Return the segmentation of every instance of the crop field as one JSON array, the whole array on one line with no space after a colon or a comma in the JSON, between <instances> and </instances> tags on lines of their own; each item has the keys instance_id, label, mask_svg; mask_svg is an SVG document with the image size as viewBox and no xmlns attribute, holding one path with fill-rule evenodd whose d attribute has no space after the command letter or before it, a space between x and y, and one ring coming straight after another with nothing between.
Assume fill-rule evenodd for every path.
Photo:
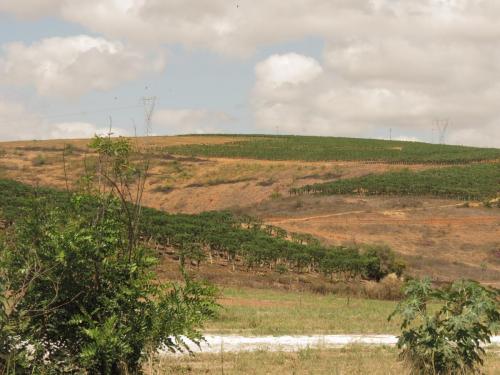
<instances>
[{"instance_id":1,"label":"crop field","mask_svg":"<svg viewBox=\"0 0 500 375\"><path fill-rule=\"evenodd\" d=\"M383 247L324 247L313 236L288 232L278 227L263 224L257 219L247 216L237 217L228 212L208 212L196 215L176 214L172 215L150 208L144 208L140 232L150 245L163 250L173 249L183 266L189 261L199 265L203 262L221 258L228 261L234 270L238 261L251 272L262 268L274 270L281 273L290 272L301 273L305 271L320 273L331 278L353 279L361 275L370 279L379 280L391 272L402 272L405 266L398 261L390 249ZM0 189L2 193L0 200L1 215L9 222L14 222L23 210L36 209L35 197L41 197L47 202L60 208L70 206L70 196L67 192L46 188L37 189L11 180L0 180ZM95 204L92 196L87 196L88 213L93 211ZM382 267L382 258L386 259Z\"/></svg>"},{"instance_id":2,"label":"crop field","mask_svg":"<svg viewBox=\"0 0 500 375\"><path fill-rule=\"evenodd\" d=\"M500 150L459 146L431 144L418 142L409 142L368 139L328 137L296 136L251 136L241 140L218 144L193 144L168 147L164 149L174 154L194 156L230 158L243 158L267 160L335 161L347 161L384 162L406 164L428 163L433 164L459 164L489 160L494 160L500 158Z\"/></svg>"},{"instance_id":3,"label":"crop field","mask_svg":"<svg viewBox=\"0 0 500 375\"><path fill-rule=\"evenodd\" d=\"M308 185L290 190L290 194L302 194L306 193L330 195L337 194L391 195L398 196L423 196L428 195L454 199L473 200L481 200L494 198L500 193L500 163L492 163L490 164L477 164L461 167L455 167L432 169L417 172L406 170L367 175L362 177L349 179L342 179L331 182Z\"/></svg>"},{"instance_id":4,"label":"crop field","mask_svg":"<svg viewBox=\"0 0 500 375\"><path fill-rule=\"evenodd\" d=\"M430 275L437 280L445 281L464 275L492 285L498 285L498 214L496 209L475 206L471 201L468 209L452 208L465 203L455 200L476 196L478 191L488 197L497 185L494 177L498 163L473 163L464 167L428 164L359 163L355 161L328 161L216 159L172 155L162 151L171 146L224 144L230 146L231 142L262 141L278 137L218 136L143 137L133 141L155 152L151 156L151 176L145 190L144 205L156 209L146 217L164 224L150 237L164 247L179 241L204 243L204 253L196 246L182 256L187 264L200 261L202 266L197 272L217 282L242 285L244 280L251 285L270 285L288 275L312 272L326 280L325 273L329 267L323 267L310 257L317 250L305 241L308 234L321 241L321 248L360 246L364 244L387 244L403 258L411 275ZM6 178L18 180L30 185L65 190L66 172L70 189L78 188L77 183L83 172L83 162L96 159L86 148L87 140L59 141L4 142L0 147L0 174ZM404 195L400 192L382 195L365 194L356 186L343 195L311 194L290 196L289 191L304 191L303 187L354 180L369 179L400 172L411 179L423 172L438 176L432 190L437 192L439 200L427 192L422 195ZM259 235L247 237L249 232L233 225L249 216L259 219L241 226L260 225ZM455 167L464 173L449 183L439 176L441 170L447 171ZM233 224L223 223L224 229L216 233L204 227L205 219L213 223L209 226L214 229L223 218L230 218ZM22 205L14 202L3 207L4 213L14 218ZM284 228L289 237L284 248L276 236ZM246 244L235 251L225 249L236 240ZM62 152L69 143L71 152L66 153L67 170L63 168ZM221 235L219 243L212 242L212 252L208 252L207 240ZM322 288L321 283L314 278L306 290ZM2 197L4 201L12 200L21 193ZM413 181L407 181L406 191L414 189ZM276 248L287 249L278 256L274 253ZM181 235L191 228L197 228L188 236ZM168 211L169 215L157 215L159 211ZM264 245L266 251L252 251ZM210 214L199 214L206 211L218 211ZM308 137L291 137L302 141ZM171 257L179 257L175 250ZM217 269L217 264L228 268ZM443 193L450 188L453 193ZM256 277L263 272L266 277Z\"/></svg>"}]
</instances>

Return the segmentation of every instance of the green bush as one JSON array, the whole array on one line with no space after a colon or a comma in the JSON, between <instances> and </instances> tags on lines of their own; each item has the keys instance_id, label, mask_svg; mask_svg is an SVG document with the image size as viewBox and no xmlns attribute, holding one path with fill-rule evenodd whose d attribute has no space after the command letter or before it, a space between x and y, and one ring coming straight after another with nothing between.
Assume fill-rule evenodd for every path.
<instances>
[{"instance_id":1,"label":"green bush","mask_svg":"<svg viewBox=\"0 0 500 375\"><path fill-rule=\"evenodd\" d=\"M451 286L440 289L433 289L429 280L419 281L415 280L409 282L404 292L405 298L398 306L389 319L396 315L402 316L402 333L399 337L398 344L401 359L405 362L412 372L416 374L456 374L481 373L480 369L483 363L484 350L481 345L490 342L490 338L499 328L500 319L499 306L499 292L482 286L472 281L456 281ZM428 307L432 302L440 307L435 312Z\"/></svg>"},{"instance_id":2,"label":"green bush","mask_svg":"<svg viewBox=\"0 0 500 375\"><path fill-rule=\"evenodd\" d=\"M47 160L45 156L41 155L37 155L32 161L32 165L35 166L42 166L47 164Z\"/></svg>"},{"instance_id":3,"label":"green bush","mask_svg":"<svg viewBox=\"0 0 500 375\"><path fill-rule=\"evenodd\" d=\"M138 231L142 218L139 194L134 192L134 188L142 189L147 173L147 162L144 166L130 163L131 145L125 139L95 138L91 145L99 153L100 175L106 184L93 189L101 194L71 194L39 189L36 200L29 196L30 189L21 185L11 184L17 194L4 196L2 202L7 217L15 218L15 224L9 235L0 238L0 374L28 373L45 374L139 374L143 363L160 348L175 351L188 349L184 341L186 337L198 344L202 338L199 329L205 320L214 316L217 307L214 288L206 284L194 282L186 277L183 285L159 283L155 273L157 259L151 250L141 244ZM132 202L125 197L139 197ZM18 215L24 209L22 220Z\"/></svg>"},{"instance_id":4,"label":"green bush","mask_svg":"<svg viewBox=\"0 0 500 375\"><path fill-rule=\"evenodd\" d=\"M15 237L2 245L1 252L0 284L6 288L2 294L4 310L0 318L2 353L10 353L17 349L31 354L31 360L24 365L27 370L37 373L67 373L83 371L102 374L140 373L141 364L147 356L162 346L171 350L183 350L182 340L172 340L183 335L199 342L201 335L196 329L215 312L214 288L187 280L184 286L157 283L154 271L156 259L149 250L140 246L133 248L130 255L127 244L127 230L117 201L113 199L102 201L98 215L93 216L83 211L82 197L75 197L69 210L50 210L37 203L24 221L18 222ZM1 358L0 372L7 367L7 359ZM11 310L7 318L4 306L9 306Z\"/></svg>"},{"instance_id":5,"label":"green bush","mask_svg":"<svg viewBox=\"0 0 500 375\"><path fill-rule=\"evenodd\" d=\"M363 247L363 255L365 258L365 276L369 279L379 281L389 274L394 273L398 276L401 276L405 268L405 264L397 258L394 252L391 248L385 245L367 245Z\"/></svg>"}]
</instances>

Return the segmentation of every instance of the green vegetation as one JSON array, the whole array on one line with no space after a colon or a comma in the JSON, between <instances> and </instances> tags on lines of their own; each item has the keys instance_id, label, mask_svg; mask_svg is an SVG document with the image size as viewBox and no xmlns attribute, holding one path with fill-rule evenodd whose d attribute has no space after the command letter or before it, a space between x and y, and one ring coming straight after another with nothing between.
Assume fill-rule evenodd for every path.
<instances>
[{"instance_id":1,"label":"green vegetation","mask_svg":"<svg viewBox=\"0 0 500 375\"><path fill-rule=\"evenodd\" d=\"M309 185L289 190L291 194L303 194L308 193L329 195L342 194L391 195L426 195L469 200L481 200L495 197L500 192L500 164L495 162L490 164L476 164L460 167L438 168L415 172L409 170L405 170L369 175L357 178L339 180L332 182Z\"/></svg>"},{"instance_id":2,"label":"green vegetation","mask_svg":"<svg viewBox=\"0 0 500 375\"><path fill-rule=\"evenodd\" d=\"M430 144L417 142L388 141L384 140L349 138L301 136L244 136L245 140L220 144L197 144L174 146L166 148L168 152L181 155L213 157L242 158L270 160L337 161L371 161L400 163L404 164L423 163L459 164L500 158L500 149L491 149L460 146Z\"/></svg>"},{"instance_id":3,"label":"green vegetation","mask_svg":"<svg viewBox=\"0 0 500 375\"><path fill-rule=\"evenodd\" d=\"M45 374L81 373L112 374L136 374L141 365L156 348L163 345L176 350L183 348L170 339L184 335L200 341L202 335L196 330L204 320L214 315L213 288L186 280L186 285L158 284L154 271L156 259L150 251L141 247L129 248L127 231L118 201L104 199L99 211L89 216L81 202L83 198L75 195L72 208L55 210L45 207L43 201L36 201L26 215L0 244L0 374L30 373Z\"/></svg>"},{"instance_id":4,"label":"green vegetation","mask_svg":"<svg viewBox=\"0 0 500 375\"><path fill-rule=\"evenodd\" d=\"M413 280L408 283L405 292L405 299L398 306L393 315L400 315L402 319L401 327L402 333L398 341L398 347L400 351L400 357L413 372L424 375L440 374L444 375L457 374L481 373L481 367L484 363L485 351L481 344L490 342L490 337L498 331L500 324L500 303L498 299L500 291L489 289L471 281L456 281L451 286L440 289L433 289L429 280ZM443 306L435 312L429 312L428 305L432 302Z\"/></svg>"},{"instance_id":5,"label":"green vegetation","mask_svg":"<svg viewBox=\"0 0 500 375\"><path fill-rule=\"evenodd\" d=\"M198 263L206 259L222 259L228 262L234 267L238 262L243 265L250 271L257 271L261 269L282 270L284 266L289 270L299 273L306 272L320 273L332 279L350 280L361 277L375 280L379 280L388 274L394 272L400 274L405 267L395 257L390 249L378 246L338 247L328 248L322 245L312 236L303 234L289 233L279 227L265 226L259 221L247 216L237 217L228 212L208 212L196 215L178 214L173 215L150 208L142 208L142 218L138 230L143 238L160 246L171 247L177 250L183 261L192 260ZM33 188L14 181L0 179L0 189L3 193L0 199L0 209L6 221L13 222L23 209L29 209L34 195L45 196L57 207L65 207L70 203L68 193L44 188ZM90 198L87 202L89 213L96 209Z\"/></svg>"},{"instance_id":6,"label":"green vegetation","mask_svg":"<svg viewBox=\"0 0 500 375\"><path fill-rule=\"evenodd\" d=\"M38 166L42 166L46 164L47 164L47 159L44 155L38 154L32 161L32 165L37 167Z\"/></svg>"},{"instance_id":7,"label":"green vegetation","mask_svg":"<svg viewBox=\"0 0 500 375\"><path fill-rule=\"evenodd\" d=\"M63 204L55 207L51 198L58 193L20 198L24 206L24 214L0 238L0 374L100 374L105 375L140 374L144 363L161 347L174 351L188 349L183 341L184 336L199 343L202 338L199 330L205 320L214 316L217 308L214 288L185 277L183 284L159 283L155 271L157 260L153 252L140 242L137 229L140 224L140 192L147 173L147 165L134 165L130 163L131 146L126 141L107 138L95 138L91 145L99 153L100 177L106 184L97 186L98 195L64 194L60 200ZM138 197L132 202L123 199L130 196Z\"/></svg>"},{"instance_id":8,"label":"green vegetation","mask_svg":"<svg viewBox=\"0 0 500 375\"><path fill-rule=\"evenodd\" d=\"M366 334L389 333L397 334L398 330L398 321L387 321L387 316L396 308L396 302L356 298L348 298L335 295L321 295L317 293L285 291L264 289L237 289L227 288L222 291L222 298L220 302L223 306L218 316L207 324L207 332L214 333L254 335L334 334L353 333Z\"/></svg>"}]
</instances>

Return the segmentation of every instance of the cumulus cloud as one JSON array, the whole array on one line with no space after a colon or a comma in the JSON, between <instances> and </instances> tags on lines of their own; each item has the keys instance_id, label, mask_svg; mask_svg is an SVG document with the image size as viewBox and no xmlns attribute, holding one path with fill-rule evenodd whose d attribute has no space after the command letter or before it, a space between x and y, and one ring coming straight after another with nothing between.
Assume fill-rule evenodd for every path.
<instances>
[{"instance_id":1,"label":"cumulus cloud","mask_svg":"<svg viewBox=\"0 0 500 375\"><path fill-rule=\"evenodd\" d=\"M450 123L447 140L452 143L491 146L500 146L500 140L495 135L500 125L496 102L500 97L500 85L493 81L475 81L475 91L471 92L462 87L461 76L456 74L451 67L447 73L443 65L441 80L415 81L411 73L392 76L383 74L377 65L381 59L390 66L398 66L399 57L391 58L383 55L383 48L376 57L370 48L370 58L352 56L360 53L357 48L353 51L351 46L346 46L344 50L326 50L324 61L320 62L308 57L295 54L274 55L255 65L256 81L252 96L256 126L265 131L273 131L277 128L284 133L312 134L373 137L382 130L391 128L404 139L416 139L412 136L404 135L419 133L422 140L431 140L435 119L447 119ZM275 72L280 67L283 60L294 66L294 76L281 78L277 85ZM464 70L475 70L474 63L469 66L461 61ZM453 57L442 60L441 64L453 64ZM309 75L310 67L315 67L315 75ZM332 55L343 57L332 62ZM379 70L376 74L371 74L372 69ZM296 81L295 76L306 78ZM442 81L449 81L443 87ZM347 60L348 64L338 63Z\"/></svg>"},{"instance_id":2,"label":"cumulus cloud","mask_svg":"<svg viewBox=\"0 0 500 375\"><path fill-rule=\"evenodd\" d=\"M449 142L482 144L487 146L500 145L500 139L497 134L500 124L497 108L500 100L500 26L500 2L493 0L262 0L232 2L225 0L87 0L83 2L68 0L18 0L14 2L2 2L0 10L20 15L29 15L29 7L44 3L43 10L84 26L94 32L138 46L155 46L173 44L215 51L224 55L247 57L260 47L313 36L325 41L324 55L319 59L292 53L272 55L256 66L256 81L251 98L257 127L261 129L275 129L277 125L285 132L362 136L369 136L384 128L392 127L403 136L417 136L426 140L425 134L430 134L434 118L450 119ZM41 73L25 62L30 57L26 54L14 61L24 62L29 80L34 80L40 93L49 92L52 84L62 92L72 91L58 80L60 70L65 71L65 66L52 72L50 63ZM130 68L120 72L110 71L109 80L114 82L114 74L136 77L136 53L124 59ZM85 63L73 67L88 79L82 85L92 88L109 87L108 76L101 81L79 71ZM0 72L6 72L6 58L0 64ZM104 51L97 54L111 55L110 48L103 47ZM11 75L23 81L12 66ZM175 122L171 113L169 122ZM44 77L52 83L46 85Z\"/></svg>"},{"instance_id":3,"label":"cumulus cloud","mask_svg":"<svg viewBox=\"0 0 500 375\"><path fill-rule=\"evenodd\" d=\"M62 6L65 0L20 0L12 1L6 0L1 2L0 3L0 12L8 12L16 15L22 17L38 17L51 14L58 13Z\"/></svg>"},{"instance_id":4,"label":"cumulus cloud","mask_svg":"<svg viewBox=\"0 0 500 375\"><path fill-rule=\"evenodd\" d=\"M155 112L153 118L153 132L164 134L196 134L217 133L222 132L222 127L227 124L232 120L231 116L223 112L213 111L202 109L160 109Z\"/></svg>"},{"instance_id":5,"label":"cumulus cloud","mask_svg":"<svg viewBox=\"0 0 500 375\"><path fill-rule=\"evenodd\" d=\"M408 0L402 1L384 0L271 0L238 1L214 0L201 2L197 0L90 0L83 1L63 0L18 0L1 4L0 10L20 15L26 14L32 8L59 15L67 20L79 23L93 31L139 43L179 43L189 46L207 48L229 54L249 53L259 46L310 36L342 39L347 37L353 40L361 38L397 35L407 38L423 40L430 37L436 40L455 42L458 38L472 42L497 41L500 33L497 23L500 7L496 0Z\"/></svg>"},{"instance_id":6,"label":"cumulus cloud","mask_svg":"<svg viewBox=\"0 0 500 375\"><path fill-rule=\"evenodd\" d=\"M10 43L3 46L3 58L0 54L0 83L16 85L34 85L39 94L47 96L78 96L92 90L107 90L124 81L131 80L149 72L158 72L164 68L164 60L161 55L152 57L142 51L126 48L121 42L111 42L101 38L79 35L81 36L47 38L30 45L18 42Z\"/></svg>"},{"instance_id":7,"label":"cumulus cloud","mask_svg":"<svg viewBox=\"0 0 500 375\"><path fill-rule=\"evenodd\" d=\"M109 129L100 128L93 124L85 122L51 122L29 110L20 103L0 98L0 141L19 140L46 139L90 138L97 134L101 135L109 133ZM112 128L113 135L129 135L126 130L119 128Z\"/></svg>"}]
</instances>

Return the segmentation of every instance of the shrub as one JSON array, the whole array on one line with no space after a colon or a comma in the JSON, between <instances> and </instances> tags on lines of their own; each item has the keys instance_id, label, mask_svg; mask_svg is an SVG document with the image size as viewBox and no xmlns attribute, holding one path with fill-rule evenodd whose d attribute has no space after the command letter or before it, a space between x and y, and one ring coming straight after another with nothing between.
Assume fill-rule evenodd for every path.
<instances>
[{"instance_id":1,"label":"shrub","mask_svg":"<svg viewBox=\"0 0 500 375\"><path fill-rule=\"evenodd\" d=\"M391 273L395 273L398 277L401 276L405 268L405 264L397 258L395 253L390 247L383 245L368 245L363 248L363 254L365 258L365 276L369 279L379 281Z\"/></svg>"},{"instance_id":2,"label":"shrub","mask_svg":"<svg viewBox=\"0 0 500 375\"><path fill-rule=\"evenodd\" d=\"M140 199L131 204L123 196L132 196L131 186L136 186L147 173L147 169L140 170L129 162L130 147L125 140L97 139L92 143L98 151L103 174L112 189L101 195L62 195L57 208L42 198L31 200L22 220L17 220L15 233L0 240L0 374L22 373L53 374L66 373L117 374L140 374L143 361L161 348L173 351L185 350L184 336L198 343L203 338L198 330L204 321L216 314L215 289L207 284L194 282L186 277L183 285L158 283L155 271L157 260L152 251L142 245L137 234L137 228L141 220Z\"/></svg>"},{"instance_id":3,"label":"shrub","mask_svg":"<svg viewBox=\"0 0 500 375\"><path fill-rule=\"evenodd\" d=\"M398 346L401 358L414 373L423 374L455 374L480 373L480 368L483 363L483 356L485 352L481 345L490 342L490 337L498 329L500 321L498 291L486 288L473 281L456 281L451 286L440 289L433 289L429 280L417 281L409 282L404 292L405 298L398 306L391 316L398 315L402 317L402 333L398 340ZM438 303L439 309L434 313L430 311L429 306L431 302Z\"/></svg>"},{"instance_id":4,"label":"shrub","mask_svg":"<svg viewBox=\"0 0 500 375\"><path fill-rule=\"evenodd\" d=\"M47 160L45 156L41 155L37 155L32 161L32 165L35 166L42 166L47 164Z\"/></svg>"}]
</instances>

